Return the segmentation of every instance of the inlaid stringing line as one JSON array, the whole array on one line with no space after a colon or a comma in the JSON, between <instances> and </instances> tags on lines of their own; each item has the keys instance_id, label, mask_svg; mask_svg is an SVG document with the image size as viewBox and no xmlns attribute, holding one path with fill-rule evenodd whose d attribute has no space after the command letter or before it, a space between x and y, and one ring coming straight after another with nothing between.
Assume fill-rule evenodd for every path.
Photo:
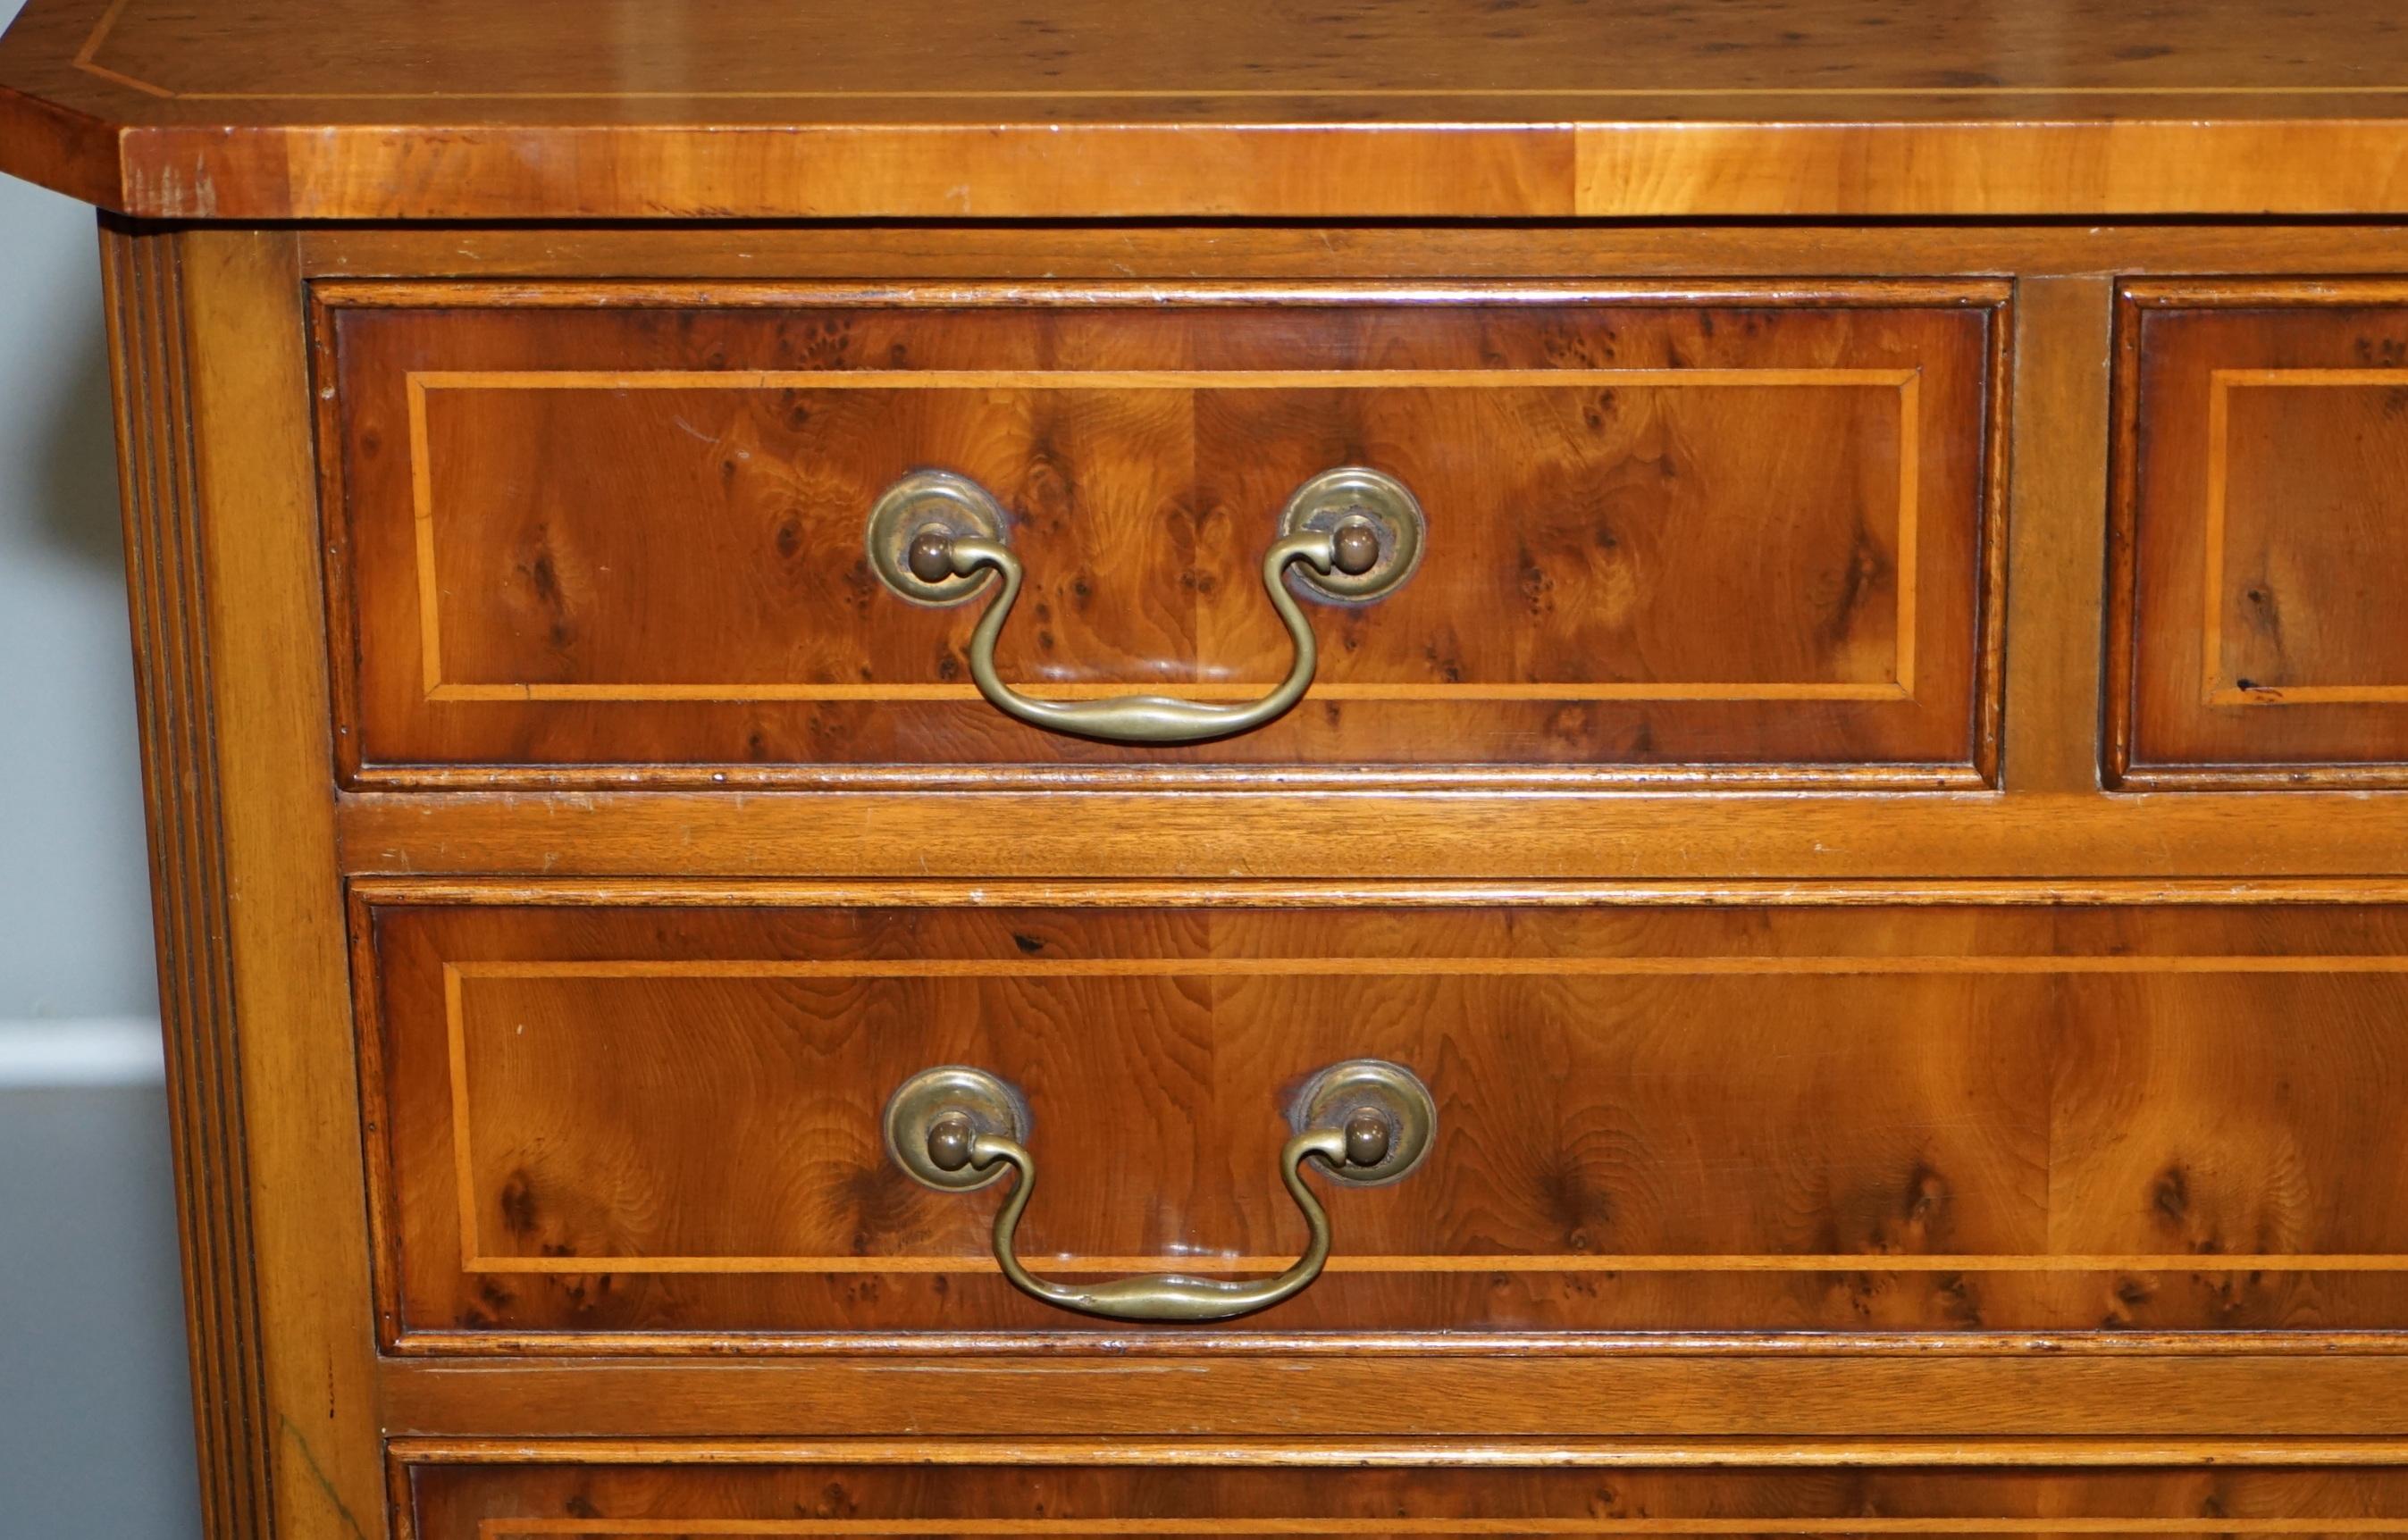
<instances>
[{"instance_id":1,"label":"inlaid stringing line","mask_svg":"<svg viewBox=\"0 0 2408 1540\"><path fill-rule=\"evenodd\" d=\"M427 396L435 391L832 390L1171 390L1565 388L1592 385L1635 388L1864 388L1895 390L1899 395L1899 478L1893 679L1861 681L1472 683L1446 684L1315 683L1307 699L1328 701L1912 701L1914 677L1920 507L1920 370L1826 368L1280 370L412 371L404 376L408 401L423 701L440 704L573 702L969 702L981 698L973 684L465 682L444 679ZM1125 683L1030 685L1025 692L1046 699L1102 699L1129 692ZM1252 698L1270 687L1266 681L1181 683L1182 692L1206 700Z\"/></svg>"},{"instance_id":2,"label":"inlaid stringing line","mask_svg":"<svg viewBox=\"0 0 2408 1540\"><path fill-rule=\"evenodd\" d=\"M480 1534L490 1540L538 1535L1109 1536L1113 1535L1610 1535L1904 1534L2141 1533L2195 1535L2408 1533L2408 1519L2352 1518L2201 1519L2198 1518L1179 1518L853 1519L741 1519L489 1518L480 1521Z\"/></svg>"},{"instance_id":3,"label":"inlaid stringing line","mask_svg":"<svg viewBox=\"0 0 2408 1540\"><path fill-rule=\"evenodd\" d=\"M1214 958L1015 958L540 960L475 961L448 964L463 978L512 979L907 977L1264 977L1747 976L2190 974L2408 974L2408 954L2230 955L2050 954L1748 957L1450 957L1407 956Z\"/></svg>"},{"instance_id":4,"label":"inlaid stringing line","mask_svg":"<svg viewBox=\"0 0 2408 1540\"><path fill-rule=\"evenodd\" d=\"M423 688L427 699L436 698L443 689L440 630L440 603L434 523L431 452L425 385L415 376L406 379L413 505L413 540L418 592Z\"/></svg>"},{"instance_id":5,"label":"inlaid stringing line","mask_svg":"<svg viewBox=\"0 0 2408 1540\"><path fill-rule=\"evenodd\" d=\"M1326 1273L1370 1275L1571 1274L1740 1274L1856 1275L2161 1273L2224 1276L2241 1273L2347 1274L2408 1272L2408 1256L2384 1253L1919 1254L1805 1253L1670 1254L1555 1253L1362 1254L1333 1256L1324 1264ZM472 1274L584 1276L733 1276L997 1275L992 1255L799 1256L689 1256L598 1253L580 1256L469 1255L464 1256L462 1272ZM1276 1275L1294 1263L1294 1256L1186 1252L1170 1255L1136 1256L1053 1253L1038 1259L1057 1271L1084 1275L1126 1275L1177 1270L1217 1275Z\"/></svg>"},{"instance_id":6,"label":"inlaid stringing line","mask_svg":"<svg viewBox=\"0 0 2408 1540\"><path fill-rule=\"evenodd\" d=\"M454 1171L464 1257L477 1257L482 1250L479 1224L479 1196L471 1145L466 1035L463 991L463 976L458 966L446 962L442 975Z\"/></svg>"},{"instance_id":7,"label":"inlaid stringing line","mask_svg":"<svg viewBox=\"0 0 2408 1540\"><path fill-rule=\"evenodd\" d=\"M2233 389L2378 388L2408 391L2408 369L2361 369L2341 368L2273 369L2239 368L2210 371L2207 425L2208 466L2202 532L2205 600L2201 627L2203 701L2209 706L2272 706L2327 704L2396 704L2408 701L2408 685L2290 685L2247 689L2228 682L2224 653L2229 467L2229 397Z\"/></svg>"},{"instance_id":8,"label":"inlaid stringing line","mask_svg":"<svg viewBox=\"0 0 2408 1540\"><path fill-rule=\"evenodd\" d=\"M465 984L478 979L1048 977L1184 977L1531 976L2061 975L2408 974L2408 955L2303 956L2082 956L1487 958L1038 959L481 961L445 962L444 1005L450 1048L455 1163L463 1230L462 1270L469 1273L759 1275L962 1274L996 1271L990 1257L859 1257L498 1256L484 1254L477 1228L478 1189L468 1147ZM1334 1256L1326 1266L1333 1273L1704 1272L1978 1273L2232 1271L2386 1272L2408 1270L2408 1257L2384 1253L2279 1254L1496 1254ZM1292 1257L1182 1255L1188 1268L1239 1274L1281 1272ZM1161 1270L1166 1258L1056 1256L1047 1261L1084 1273L1137 1273Z\"/></svg>"}]
</instances>

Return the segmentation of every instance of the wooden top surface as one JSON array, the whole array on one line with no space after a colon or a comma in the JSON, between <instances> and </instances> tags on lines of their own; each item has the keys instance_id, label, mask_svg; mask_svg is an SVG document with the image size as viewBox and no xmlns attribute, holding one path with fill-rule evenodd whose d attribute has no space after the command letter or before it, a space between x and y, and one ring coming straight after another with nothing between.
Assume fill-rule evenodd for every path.
<instances>
[{"instance_id":1,"label":"wooden top surface","mask_svg":"<svg viewBox=\"0 0 2408 1540\"><path fill-rule=\"evenodd\" d=\"M2408 8L2392 0L2172 0L2143 7L2037 0L32 0L0 48L0 167L139 216L217 219L1409 217L2394 213L2408 209Z\"/></svg>"}]
</instances>

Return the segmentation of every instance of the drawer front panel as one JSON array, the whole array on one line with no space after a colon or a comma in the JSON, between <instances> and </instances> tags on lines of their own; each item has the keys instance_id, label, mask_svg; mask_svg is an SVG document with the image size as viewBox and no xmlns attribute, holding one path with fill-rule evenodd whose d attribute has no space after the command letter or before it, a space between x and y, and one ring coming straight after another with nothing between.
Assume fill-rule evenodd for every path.
<instances>
[{"instance_id":1,"label":"drawer front panel","mask_svg":"<svg viewBox=\"0 0 2408 1540\"><path fill-rule=\"evenodd\" d=\"M1356 766L1604 776L1645 773L1967 785L1986 775L1998 682L1983 619L1998 542L1992 416L2005 320L1996 285L1869 285L1821 292L1587 295L1531 290L1168 296L1029 292L695 293L339 285L319 292L347 771L360 783L535 778L781 783L1006 771ZM1030 694L1074 700L1141 692L1226 703L1264 695L1287 673L1291 645L1258 577L1283 503L1312 476L1349 464L1399 478L1427 511L1426 555L1403 588L1371 604L1308 603L1321 658L1312 694L1285 718L1235 739L1187 747L1123 748L1018 725L978 696L967 650L984 596L952 609L913 605L882 587L866 558L865 520L882 490L911 472L967 476L999 499L1028 584L995 650L998 674Z\"/></svg>"},{"instance_id":2,"label":"drawer front panel","mask_svg":"<svg viewBox=\"0 0 2408 1540\"><path fill-rule=\"evenodd\" d=\"M882 1105L896 1087L930 1065L982 1067L1025 1094L1041 1180L1018 1238L1035 1272L1075 1278L1169 1271L1268 1278L1303 1248L1305 1227L1276 1176L1291 1096L1322 1066L1370 1057L1410 1067L1436 1094L1439 1132L1424 1165L1391 1186L1348 1189L1318 1176L1337 1241L1326 1274L1240 1331L2330 1329L2408 1326L2408 1159L2390 1115L2408 1081L2408 911L2387 908L1168 909L776 906L595 907L361 902L367 1089L378 1129L381 1297L388 1339L407 1350L681 1350L705 1337L1092 1330L1100 1324L1029 1300L996 1273L988 1231L1003 1191L931 1191L900 1170L882 1145Z\"/></svg>"},{"instance_id":3,"label":"drawer front panel","mask_svg":"<svg viewBox=\"0 0 2408 1540\"><path fill-rule=\"evenodd\" d=\"M2298 283L2196 286L2128 285L2123 310L2121 546L2114 618L2115 770L2130 784L2408 784L2408 289L2393 283Z\"/></svg>"},{"instance_id":4,"label":"drawer front panel","mask_svg":"<svg viewBox=\"0 0 2408 1540\"><path fill-rule=\"evenodd\" d=\"M2408 1533L2408 1477L2390 1468L2362 1469L1502 1469L1428 1466L1384 1469L904 1466L738 1463L625 1465L421 1463L404 1458L397 1469L419 1540L595 1540L630 1536L1079 1536L1112 1540L1137 1535L1426 1536L1893 1535L2372 1535Z\"/></svg>"}]
</instances>

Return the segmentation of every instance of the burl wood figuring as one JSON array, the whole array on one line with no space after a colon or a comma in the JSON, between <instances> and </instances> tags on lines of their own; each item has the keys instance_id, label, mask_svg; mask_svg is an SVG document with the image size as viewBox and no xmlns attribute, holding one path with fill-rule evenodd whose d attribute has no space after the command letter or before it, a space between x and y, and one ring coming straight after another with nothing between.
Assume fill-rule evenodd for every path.
<instances>
[{"instance_id":1,"label":"burl wood figuring","mask_svg":"<svg viewBox=\"0 0 2408 1540\"><path fill-rule=\"evenodd\" d=\"M2408 1534L2408 19L2374 0L2125 7L1832 0L1693 4L720 4L33 0L0 46L0 165L101 205L203 1484L209 1540L1012 1535Z\"/></svg>"}]
</instances>

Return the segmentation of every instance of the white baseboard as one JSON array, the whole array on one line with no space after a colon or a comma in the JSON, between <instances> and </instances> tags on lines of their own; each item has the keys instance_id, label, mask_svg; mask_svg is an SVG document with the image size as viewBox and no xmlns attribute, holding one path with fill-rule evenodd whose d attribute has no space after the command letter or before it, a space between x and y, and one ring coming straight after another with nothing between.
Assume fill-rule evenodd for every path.
<instances>
[{"instance_id":1,"label":"white baseboard","mask_svg":"<svg viewBox=\"0 0 2408 1540\"><path fill-rule=\"evenodd\" d=\"M0 1020L0 1090L134 1087L164 1083L164 1060L160 1023L155 1019L101 1019Z\"/></svg>"}]
</instances>

